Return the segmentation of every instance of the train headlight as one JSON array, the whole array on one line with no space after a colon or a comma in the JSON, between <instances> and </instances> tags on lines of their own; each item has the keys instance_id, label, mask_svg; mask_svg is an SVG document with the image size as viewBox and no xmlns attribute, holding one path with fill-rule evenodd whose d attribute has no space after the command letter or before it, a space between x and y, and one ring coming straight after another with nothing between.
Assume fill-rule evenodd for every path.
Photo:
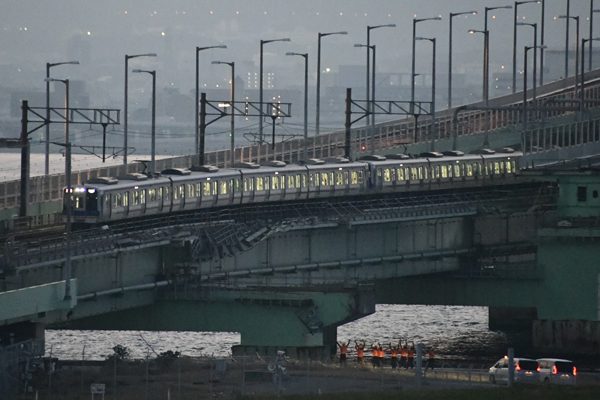
<instances>
[{"instance_id":1,"label":"train headlight","mask_svg":"<svg viewBox=\"0 0 600 400\"><path fill-rule=\"evenodd\" d=\"M89 190L88 188L88 193L91 193L92 194L96 192L96 189L90 188Z\"/></svg>"}]
</instances>

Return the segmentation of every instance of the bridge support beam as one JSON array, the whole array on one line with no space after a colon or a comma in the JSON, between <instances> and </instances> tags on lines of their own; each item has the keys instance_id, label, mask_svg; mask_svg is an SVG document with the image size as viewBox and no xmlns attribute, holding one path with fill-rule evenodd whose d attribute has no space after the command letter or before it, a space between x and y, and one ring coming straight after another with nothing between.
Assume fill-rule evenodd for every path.
<instances>
[{"instance_id":1,"label":"bridge support beam","mask_svg":"<svg viewBox=\"0 0 600 400\"><path fill-rule=\"evenodd\" d=\"M336 351L336 327L375 312L375 297L371 286L345 290L292 292L288 291L252 291L209 289L205 293L183 294L165 293L155 304L144 307L120 311L74 321L68 324L69 328L82 329L137 330L204 331L236 331L241 333L241 344L233 348L233 354L271 354L279 350L285 350L287 354L300 357L307 356L318 358L328 357Z\"/></svg>"}]
</instances>

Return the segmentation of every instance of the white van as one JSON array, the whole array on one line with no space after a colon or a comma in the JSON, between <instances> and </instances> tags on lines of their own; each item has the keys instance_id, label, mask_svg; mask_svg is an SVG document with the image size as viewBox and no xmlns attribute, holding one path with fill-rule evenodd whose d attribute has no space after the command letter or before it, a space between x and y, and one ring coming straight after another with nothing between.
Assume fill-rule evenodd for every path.
<instances>
[{"instance_id":1,"label":"white van","mask_svg":"<svg viewBox=\"0 0 600 400\"><path fill-rule=\"evenodd\" d=\"M565 359L546 358L542 358L537 360L539 364L539 373L540 381L544 383L574 385L576 384L577 369L573 362Z\"/></svg>"},{"instance_id":2,"label":"white van","mask_svg":"<svg viewBox=\"0 0 600 400\"><path fill-rule=\"evenodd\" d=\"M525 358L514 358L514 383L538 383L539 381L538 363L536 360ZM504 382L508 382L508 357L505 356L494 364L489 370L489 379L491 383Z\"/></svg>"}]
</instances>

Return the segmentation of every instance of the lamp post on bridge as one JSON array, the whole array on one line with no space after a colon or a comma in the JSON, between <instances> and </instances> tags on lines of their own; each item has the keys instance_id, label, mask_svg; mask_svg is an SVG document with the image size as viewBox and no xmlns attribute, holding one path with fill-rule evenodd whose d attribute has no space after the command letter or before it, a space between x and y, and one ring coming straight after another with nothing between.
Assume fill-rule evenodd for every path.
<instances>
[{"instance_id":1,"label":"lamp post on bridge","mask_svg":"<svg viewBox=\"0 0 600 400\"><path fill-rule=\"evenodd\" d=\"M231 162L230 164L233 169L234 163L234 158L235 141L234 137L235 127L235 117L234 113L235 99L235 62L213 61L212 60L212 64L217 64L228 65L231 69L231 90L230 109L231 113L230 126L230 152Z\"/></svg>"},{"instance_id":2,"label":"lamp post on bridge","mask_svg":"<svg viewBox=\"0 0 600 400\"><path fill-rule=\"evenodd\" d=\"M528 53L531 49L538 48L545 48L545 46L524 46L524 61L523 94L523 126L521 138L521 148L524 155L526 151L526 141L525 143L527 128L528 130L528 112L527 107L528 93L527 89L528 63Z\"/></svg>"},{"instance_id":3,"label":"lamp post on bridge","mask_svg":"<svg viewBox=\"0 0 600 400\"><path fill-rule=\"evenodd\" d=\"M303 158L306 162L308 153L307 147L308 129L308 53L286 52L286 56L298 56L304 58L304 119L303 123L304 127L304 141Z\"/></svg>"},{"instance_id":4,"label":"lamp post on bridge","mask_svg":"<svg viewBox=\"0 0 600 400\"><path fill-rule=\"evenodd\" d=\"M135 69L131 71L134 73L146 73L152 76L152 92L151 129L151 164L150 171L151 177L155 177L155 155L156 151L155 146L155 136L156 108L156 70L149 70Z\"/></svg>"},{"instance_id":5,"label":"lamp post on bridge","mask_svg":"<svg viewBox=\"0 0 600 400\"><path fill-rule=\"evenodd\" d=\"M374 78L375 74L375 65L373 65L373 73L370 77L370 59L369 54L370 38L371 30L383 28L395 28L397 24L381 24L383 25L367 26L367 40L366 45L367 49L366 62L366 92L367 108L371 115L369 116L372 118L367 118L367 125L375 125L375 115L373 112L372 105L369 100L375 101L375 82ZM371 85L368 81L373 77ZM375 58L373 55L373 63ZM371 87L371 94L370 91L370 85Z\"/></svg>"},{"instance_id":6,"label":"lamp post on bridge","mask_svg":"<svg viewBox=\"0 0 600 400\"><path fill-rule=\"evenodd\" d=\"M512 93L516 93L516 85L517 63L517 27L520 23L517 22L518 12L518 6L523 4L540 3L540 0L528 0L524 1L515 1L514 4L513 32L513 60L512 83ZM537 41L533 44L537 46Z\"/></svg>"},{"instance_id":7,"label":"lamp post on bridge","mask_svg":"<svg viewBox=\"0 0 600 400\"><path fill-rule=\"evenodd\" d=\"M200 143L199 136L199 104L200 100L199 95L199 52L210 49L217 49L215 48L224 49L228 47L225 45L212 45L214 46L196 47L195 50L195 126L194 130L195 138L195 143L194 152L197 154L204 154L204 148L199 147L205 143Z\"/></svg>"},{"instance_id":8,"label":"lamp post on bridge","mask_svg":"<svg viewBox=\"0 0 600 400\"><path fill-rule=\"evenodd\" d=\"M65 281L65 300L70 300L72 295L70 282L71 276L71 253L70 255L71 239L72 199L71 174L71 146L69 134L70 119L69 116L69 79L64 79L46 78L46 82L59 82L65 84L65 143L52 143L65 147L65 171L66 201L65 207L66 207L67 220L65 226L66 247L65 252L65 266L63 272L63 278Z\"/></svg>"},{"instance_id":9,"label":"lamp post on bridge","mask_svg":"<svg viewBox=\"0 0 600 400\"><path fill-rule=\"evenodd\" d=\"M596 13L600 13L600 9L594 9L594 0L590 0L590 5L589 26L589 37L592 38L593 36L593 26L594 14ZM593 53L592 49L594 40L591 40L589 44L589 57L588 64L589 62L588 71L591 71L593 65L592 61Z\"/></svg>"},{"instance_id":10,"label":"lamp post on bridge","mask_svg":"<svg viewBox=\"0 0 600 400\"><path fill-rule=\"evenodd\" d=\"M600 41L600 37L591 37L589 38L583 38L581 41L581 52L582 50L581 59L580 84L580 111L583 111L585 98L585 74L584 70L585 66L585 46L588 41L591 48L593 41Z\"/></svg>"},{"instance_id":11,"label":"lamp post on bridge","mask_svg":"<svg viewBox=\"0 0 600 400\"><path fill-rule=\"evenodd\" d=\"M416 71L415 70L415 48L416 40L415 42L416 32L416 25L421 22L428 21L438 21L442 19L440 15L436 17L422 18L413 18L412 27L412 48L411 71L411 95L410 112L414 115L415 90L415 83L414 79Z\"/></svg>"},{"instance_id":12,"label":"lamp post on bridge","mask_svg":"<svg viewBox=\"0 0 600 400\"><path fill-rule=\"evenodd\" d=\"M263 140L263 118L262 116L264 111L263 104L263 49L265 44L277 42L289 42L292 40L289 38L279 38L281 39L260 40L260 57L259 80L259 104L261 117L259 119L259 143L262 144ZM274 143L271 145L274 146Z\"/></svg>"},{"instance_id":13,"label":"lamp post on bridge","mask_svg":"<svg viewBox=\"0 0 600 400\"><path fill-rule=\"evenodd\" d=\"M485 70L486 81L484 83L484 90L485 94L484 99L486 107L489 105L489 80L490 50L488 22L488 15L490 11L508 9L512 9L512 6L506 5L508 6L503 6L485 7L484 12L484 27L483 31L487 32L484 36L486 50L484 52L484 58L483 63Z\"/></svg>"},{"instance_id":14,"label":"lamp post on bridge","mask_svg":"<svg viewBox=\"0 0 600 400\"><path fill-rule=\"evenodd\" d=\"M565 78L569 77L568 76L568 33L569 31L568 26L569 26L568 19L572 19L576 21L576 53L575 76L575 82L579 81L578 80L579 68L579 53L580 31L580 16L572 16L569 14L565 15L560 15L555 18L558 19L565 19L567 22L567 45L566 54L567 52L566 63Z\"/></svg>"},{"instance_id":15,"label":"lamp post on bridge","mask_svg":"<svg viewBox=\"0 0 600 400\"><path fill-rule=\"evenodd\" d=\"M435 107L436 85L436 38L421 37L417 37L414 39L421 41L428 41L432 43L432 90L431 111L431 125L432 129L431 136L431 151L435 150L434 149L434 145L437 134L437 129L435 125L436 122L435 117Z\"/></svg>"},{"instance_id":16,"label":"lamp post on bridge","mask_svg":"<svg viewBox=\"0 0 600 400\"><path fill-rule=\"evenodd\" d=\"M375 100L375 94L374 89L376 69L376 46L374 45L358 44L354 44L354 47L359 48L367 48L367 54L371 53L372 61L372 73L371 80L373 85L373 89L371 101L367 100L367 120L369 120L370 115L373 111L371 102ZM369 146L371 155L374 151L375 145L374 133L374 129L370 129L370 144Z\"/></svg>"},{"instance_id":17,"label":"lamp post on bridge","mask_svg":"<svg viewBox=\"0 0 600 400\"><path fill-rule=\"evenodd\" d=\"M533 58L534 56L533 63L533 77L532 81L533 81L532 87L533 91L533 101L535 102L537 98L537 47L538 49L537 42L537 23L530 23L518 22L517 25L520 26L528 26L533 28L533 45L534 53Z\"/></svg>"},{"instance_id":18,"label":"lamp post on bridge","mask_svg":"<svg viewBox=\"0 0 600 400\"><path fill-rule=\"evenodd\" d=\"M157 57L157 53L142 53L144 54L125 55L125 60L124 89L124 112L123 116L124 120L124 143L123 164L127 166L128 144L128 64L130 59L142 57Z\"/></svg>"},{"instance_id":19,"label":"lamp post on bridge","mask_svg":"<svg viewBox=\"0 0 600 400\"><path fill-rule=\"evenodd\" d=\"M64 65L80 65L79 61L75 60L70 61L51 63L46 63L46 80L45 78L46 86L46 114L45 137L45 175L49 175L49 156L50 134L50 92L49 88L51 80L50 79L50 69L57 66Z\"/></svg>"},{"instance_id":20,"label":"lamp post on bridge","mask_svg":"<svg viewBox=\"0 0 600 400\"><path fill-rule=\"evenodd\" d=\"M317 62L316 90L316 122L315 135L319 136L320 132L320 86L321 64L321 39L324 37L334 35L346 35L349 33L345 31L337 31L339 32L318 33L318 39Z\"/></svg>"},{"instance_id":21,"label":"lamp post on bridge","mask_svg":"<svg viewBox=\"0 0 600 400\"><path fill-rule=\"evenodd\" d=\"M452 51L453 39L452 41L453 35L453 18L457 16L466 15L476 15L478 11L468 11L464 12L450 13L449 16L449 49L448 72L448 109L452 109Z\"/></svg>"}]
</instances>

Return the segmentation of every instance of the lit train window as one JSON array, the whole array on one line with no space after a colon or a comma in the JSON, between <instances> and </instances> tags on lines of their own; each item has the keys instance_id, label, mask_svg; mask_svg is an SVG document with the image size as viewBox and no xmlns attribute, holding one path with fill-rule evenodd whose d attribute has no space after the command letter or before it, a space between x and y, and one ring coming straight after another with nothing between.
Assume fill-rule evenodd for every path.
<instances>
[{"instance_id":1,"label":"lit train window","mask_svg":"<svg viewBox=\"0 0 600 400\"><path fill-rule=\"evenodd\" d=\"M303 175L305 174L298 176L297 174L296 179L296 183L298 187L306 188L307 186L307 175ZM298 185L299 181L299 177L301 181L301 185Z\"/></svg>"},{"instance_id":2,"label":"lit train window","mask_svg":"<svg viewBox=\"0 0 600 400\"><path fill-rule=\"evenodd\" d=\"M219 192L217 192L218 188L218 182L216 181L212 181L211 186L211 191L213 195L215 195Z\"/></svg>"},{"instance_id":3,"label":"lit train window","mask_svg":"<svg viewBox=\"0 0 600 400\"><path fill-rule=\"evenodd\" d=\"M139 191L135 190L132 193L132 205L139 205L140 203L140 196Z\"/></svg>"},{"instance_id":4,"label":"lit train window","mask_svg":"<svg viewBox=\"0 0 600 400\"><path fill-rule=\"evenodd\" d=\"M310 173L309 180L310 187L316 187L317 184L320 178L319 173Z\"/></svg>"},{"instance_id":5,"label":"lit train window","mask_svg":"<svg viewBox=\"0 0 600 400\"><path fill-rule=\"evenodd\" d=\"M282 190L286 188L286 177L284 176L280 176L280 187Z\"/></svg>"},{"instance_id":6,"label":"lit train window","mask_svg":"<svg viewBox=\"0 0 600 400\"><path fill-rule=\"evenodd\" d=\"M506 171L507 173L511 173L513 172L512 167L512 165L510 161L506 161L505 166L506 167Z\"/></svg>"},{"instance_id":7,"label":"lit train window","mask_svg":"<svg viewBox=\"0 0 600 400\"><path fill-rule=\"evenodd\" d=\"M228 181L220 181L219 184L219 194L228 194Z\"/></svg>"},{"instance_id":8,"label":"lit train window","mask_svg":"<svg viewBox=\"0 0 600 400\"><path fill-rule=\"evenodd\" d=\"M441 178L448 178L448 166L446 165L442 165L441 167L440 165Z\"/></svg>"},{"instance_id":9,"label":"lit train window","mask_svg":"<svg viewBox=\"0 0 600 400\"><path fill-rule=\"evenodd\" d=\"M203 187L202 194L204 196L211 196L211 190L210 183L209 181L201 183Z\"/></svg>"},{"instance_id":10,"label":"lit train window","mask_svg":"<svg viewBox=\"0 0 600 400\"><path fill-rule=\"evenodd\" d=\"M196 183L195 185L195 189L196 197L200 197L202 192L202 184L200 183Z\"/></svg>"},{"instance_id":11,"label":"lit train window","mask_svg":"<svg viewBox=\"0 0 600 400\"><path fill-rule=\"evenodd\" d=\"M393 178L393 172L392 174L393 169L387 168L386 167L383 171L383 174L384 182L392 182Z\"/></svg>"},{"instance_id":12,"label":"lit train window","mask_svg":"<svg viewBox=\"0 0 600 400\"><path fill-rule=\"evenodd\" d=\"M357 185L359 180L358 173L358 171L352 171L351 174L351 184L353 185Z\"/></svg>"},{"instance_id":13,"label":"lit train window","mask_svg":"<svg viewBox=\"0 0 600 400\"><path fill-rule=\"evenodd\" d=\"M164 187L164 189L162 193L161 192L161 196L164 195L164 199L168 201L170 200L170 188L168 187Z\"/></svg>"},{"instance_id":14,"label":"lit train window","mask_svg":"<svg viewBox=\"0 0 600 400\"><path fill-rule=\"evenodd\" d=\"M338 186L343 186L345 185L344 180L344 176L342 171L336 171L335 174L335 185Z\"/></svg>"},{"instance_id":15,"label":"lit train window","mask_svg":"<svg viewBox=\"0 0 600 400\"><path fill-rule=\"evenodd\" d=\"M439 179L440 177L440 166L438 165L434 165L432 169L432 179Z\"/></svg>"},{"instance_id":16,"label":"lit train window","mask_svg":"<svg viewBox=\"0 0 600 400\"><path fill-rule=\"evenodd\" d=\"M456 163L458 164L454 164L453 168L454 170L454 175L455 177L459 177L462 176L461 172L461 168L460 164Z\"/></svg>"},{"instance_id":17,"label":"lit train window","mask_svg":"<svg viewBox=\"0 0 600 400\"><path fill-rule=\"evenodd\" d=\"M473 168L471 164L467 164L466 167L466 176L468 177L472 177L473 175Z\"/></svg>"},{"instance_id":18,"label":"lit train window","mask_svg":"<svg viewBox=\"0 0 600 400\"><path fill-rule=\"evenodd\" d=\"M146 190L142 189L140 191L140 204L145 204L146 202Z\"/></svg>"},{"instance_id":19,"label":"lit train window","mask_svg":"<svg viewBox=\"0 0 600 400\"><path fill-rule=\"evenodd\" d=\"M280 184L279 186L280 181L279 176L272 176L271 179L271 189L274 190L279 190L280 188Z\"/></svg>"},{"instance_id":20,"label":"lit train window","mask_svg":"<svg viewBox=\"0 0 600 400\"><path fill-rule=\"evenodd\" d=\"M270 186L270 177L266 176L265 178L264 176L264 190L269 190Z\"/></svg>"},{"instance_id":21,"label":"lit train window","mask_svg":"<svg viewBox=\"0 0 600 400\"><path fill-rule=\"evenodd\" d=\"M501 172L501 167L499 162L494 162L493 165L493 173L496 174L500 174Z\"/></svg>"},{"instance_id":22,"label":"lit train window","mask_svg":"<svg viewBox=\"0 0 600 400\"><path fill-rule=\"evenodd\" d=\"M349 181L349 171L345 170L343 171L344 181L344 185L348 185Z\"/></svg>"},{"instance_id":23,"label":"lit train window","mask_svg":"<svg viewBox=\"0 0 600 400\"><path fill-rule=\"evenodd\" d=\"M329 177L328 173L321 173L321 186L329 186Z\"/></svg>"},{"instance_id":24,"label":"lit train window","mask_svg":"<svg viewBox=\"0 0 600 400\"><path fill-rule=\"evenodd\" d=\"M82 209L84 208L82 198L78 196L73 196L72 199L73 209Z\"/></svg>"},{"instance_id":25,"label":"lit train window","mask_svg":"<svg viewBox=\"0 0 600 400\"><path fill-rule=\"evenodd\" d=\"M513 160L509 161L511 162L513 174L514 173L516 172L516 162Z\"/></svg>"},{"instance_id":26,"label":"lit train window","mask_svg":"<svg viewBox=\"0 0 600 400\"><path fill-rule=\"evenodd\" d=\"M264 182L263 177L256 177L256 182L255 180L256 186L255 184L256 191L264 191Z\"/></svg>"},{"instance_id":27,"label":"lit train window","mask_svg":"<svg viewBox=\"0 0 600 400\"><path fill-rule=\"evenodd\" d=\"M123 206L127 207L129 204L129 192L125 192L122 199L123 201Z\"/></svg>"},{"instance_id":28,"label":"lit train window","mask_svg":"<svg viewBox=\"0 0 600 400\"><path fill-rule=\"evenodd\" d=\"M237 178L236 178L231 181L233 186L233 191L237 193L238 192L240 191L241 187L241 183L239 179Z\"/></svg>"},{"instance_id":29,"label":"lit train window","mask_svg":"<svg viewBox=\"0 0 600 400\"><path fill-rule=\"evenodd\" d=\"M254 180L251 178L244 177L244 190L245 192L249 192L253 190L254 186Z\"/></svg>"},{"instance_id":30,"label":"lit train window","mask_svg":"<svg viewBox=\"0 0 600 400\"><path fill-rule=\"evenodd\" d=\"M148 190L148 202L152 202L156 201L156 189L152 188L151 188L149 189Z\"/></svg>"},{"instance_id":31,"label":"lit train window","mask_svg":"<svg viewBox=\"0 0 600 400\"><path fill-rule=\"evenodd\" d=\"M334 185L334 172L329 172L328 175L329 175L329 179L330 185Z\"/></svg>"},{"instance_id":32,"label":"lit train window","mask_svg":"<svg viewBox=\"0 0 600 400\"><path fill-rule=\"evenodd\" d=\"M182 199L185 197L185 187L183 184L176 187L174 193L174 198L175 200Z\"/></svg>"},{"instance_id":33,"label":"lit train window","mask_svg":"<svg viewBox=\"0 0 600 400\"><path fill-rule=\"evenodd\" d=\"M404 170L403 168L399 168L396 170L396 174L397 180L398 182L405 181L405 177Z\"/></svg>"},{"instance_id":34,"label":"lit train window","mask_svg":"<svg viewBox=\"0 0 600 400\"><path fill-rule=\"evenodd\" d=\"M287 178L288 182L288 188L295 188L299 186L300 185L296 186L295 184L295 180L293 175L289 175Z\"/></svg>"},{"instance_id":35,"label":"lit train window","mask_svg":"<svg viewBox=\"0 0 600 400\"><path fill-rule=\"evenodd\" d=\"M481 165L478 163L474 163L472 164L473 172L474 176L481 176L482 172L481 169Z\"/></svg>"},{"instance_id":36,"label":"lit train window","mask_svg":"<svg viewBox=\"0 0 600 400\"><path fill-rule=\"evenodd\" d=\"M410 180L418 180L419 178L418 173L418 169L415 167L411 167L410 170Z\"/></svg>"}]
</instances>

